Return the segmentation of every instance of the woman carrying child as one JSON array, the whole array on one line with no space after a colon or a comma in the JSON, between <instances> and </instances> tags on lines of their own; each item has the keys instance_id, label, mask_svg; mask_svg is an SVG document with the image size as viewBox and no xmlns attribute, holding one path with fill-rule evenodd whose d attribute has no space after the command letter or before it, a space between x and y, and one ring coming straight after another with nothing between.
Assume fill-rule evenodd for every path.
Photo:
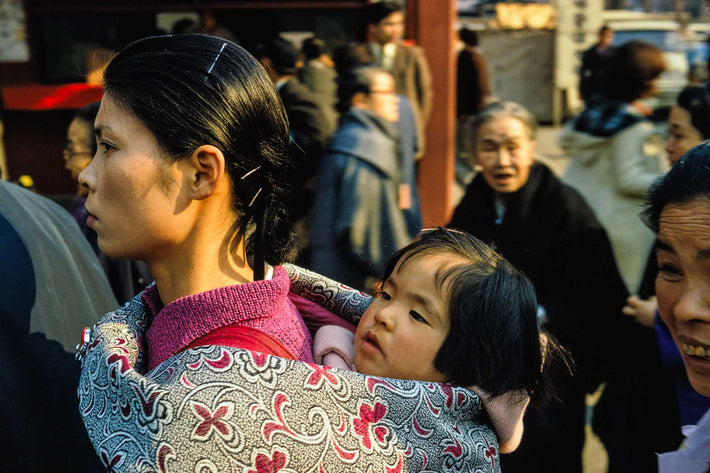
<instances>
[{"instance_id":1,"label":"woman carrying child","mask_svg":"<svg viewBox=\"0 0 710 473\"><path fill-rule=\"evenodd\" d=\"M81 413L96 452L110 471L434 471L500 471L498 445L492 431L484 423L482 400L471 391L446 384L382 378L317 366L312 363L311 337L287 293L308 279L304 273L293 273L290 280L282 265L292 250L292 237L281 200L288 142L287 120L276 89L254 58L231 42L199 34L148 38L132 43L114 58L105 71L106 90L95 125L99 151L78 179L87 189L88 225L97 232L100 249L109 256L146 260L157 282L121 308L105 316L87 338L79 356L83 361L79 393ZM356 323L370 299L353 291L339 297L337 285L318 281L308 287L311 295Z\"/></svg>"}]
</instances>

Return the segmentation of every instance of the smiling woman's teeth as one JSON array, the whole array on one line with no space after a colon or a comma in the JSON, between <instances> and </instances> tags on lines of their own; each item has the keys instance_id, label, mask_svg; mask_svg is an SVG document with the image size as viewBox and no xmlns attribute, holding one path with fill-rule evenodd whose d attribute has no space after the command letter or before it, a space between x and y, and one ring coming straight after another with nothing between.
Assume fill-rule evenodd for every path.
<instances>
[{"instance_id":1,"label":"smiling woman's teeth","mask_svg":"<svg viewBox=\"0 0 710 473\"><path fill-rule=\"evenodd\" d=\"M701 346L696 346L688 344L683 343L682 346L683 351L687 354L693 356L705 357L710 358L710 348L708 349Z\"/></svg>"}]
</instances>

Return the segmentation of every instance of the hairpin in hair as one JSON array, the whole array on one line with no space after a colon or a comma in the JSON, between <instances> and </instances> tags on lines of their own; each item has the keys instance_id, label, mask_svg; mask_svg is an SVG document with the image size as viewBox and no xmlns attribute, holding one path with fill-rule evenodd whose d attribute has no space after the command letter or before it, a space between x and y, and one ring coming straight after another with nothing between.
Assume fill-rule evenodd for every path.
<instances>
[{"instance_id":1,"label":"hairpin in hair","mask_svg":"<svg viewBox=\"0 0 710 473\"><path fill-rule=\"evenodd\" d=\"M251 207L254 203L257 198L261 192L262 190L261 186L254 196L249 204L249 207Z\"/></svg>"},{"instance_id":2,"label":"hairpin in hair","mask_svg":"<svg viewBox=\"0 0 710 473\"><path fill-rule=\"evenodd\" d=\"M243 175L240 179L241 180L243 180L252 174L257 171L261 168L261 165L260 165L255 168L249 171Z\"/></svg>"},{"instance_id":3,"label":"hairpin in hair","mask_svg":"<svg viewBox=\"0 0 710 473\"><path fill-rule=\"evenodd\" d=\"M221 47L213 62L209 68L207 72L207 75L210 75L212 71L212 70L216 63L222 52L225 48L227 44L228 43L224 42Z\"/></svg>"}]
</instances>

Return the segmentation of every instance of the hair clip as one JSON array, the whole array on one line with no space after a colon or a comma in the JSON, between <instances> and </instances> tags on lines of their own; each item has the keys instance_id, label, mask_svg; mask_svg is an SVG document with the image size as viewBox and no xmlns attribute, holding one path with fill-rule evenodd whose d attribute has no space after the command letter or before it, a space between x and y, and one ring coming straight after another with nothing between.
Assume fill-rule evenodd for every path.
<instances>
[{"instance_id":1,"label":"hair clip","mask_svg":"<svg viewBox=\"0 0 710 473\"><path fill-rule=\"evenodd\" d=\"M262 190L261 186L254 196L249 204L249 207L251 207L261 192Z\"/></svg>"},{"instance_id":2,"label":"hair clip","mask_svg":"<svg viewBox=\"0 0 710 473\"><path fill-rule=\"evenodd\" d=\"M261 168L261 165L260 165L255 168L249 171L240 178L240 180L244 180L246 178L250 175L257 171Z\"/></svg>"},{"instance_id":3,"label":"hair clip","mask_svg":"<svg viewBox=\"0 0 710 473\"><path fill-rule=\"evenodd\" d=\"M210 75L217 61L227 44L228 43L224 42L220 50L216 56L213 62L209 68L207 72L207 75Z\"/></svg>"}]
</instances>

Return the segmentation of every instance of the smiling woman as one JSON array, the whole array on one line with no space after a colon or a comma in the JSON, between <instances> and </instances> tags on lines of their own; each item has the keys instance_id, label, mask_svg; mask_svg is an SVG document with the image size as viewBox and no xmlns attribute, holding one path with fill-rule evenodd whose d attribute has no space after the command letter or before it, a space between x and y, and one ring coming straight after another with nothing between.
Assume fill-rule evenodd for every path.
<instances>
[{"instance_id":1,"label":"smiling woman","mask_svg":"<svg viewBox=\"0 0 710 473\"><path fill-rule=\"evenodd\" d=\"M689 380L694 389L703 396L710 397L710 146L705 142L690 150L673 167L651 190L646 215L651 228L657 233L657 255L659 271L656 281L656 290L659 311L681 353ZM661 473L680 471L695 473L706 473L710 468L710 409L700 420L696 429L685 441L686 449L660 455L659 468Z\"/></svg>"}]
</instances>

